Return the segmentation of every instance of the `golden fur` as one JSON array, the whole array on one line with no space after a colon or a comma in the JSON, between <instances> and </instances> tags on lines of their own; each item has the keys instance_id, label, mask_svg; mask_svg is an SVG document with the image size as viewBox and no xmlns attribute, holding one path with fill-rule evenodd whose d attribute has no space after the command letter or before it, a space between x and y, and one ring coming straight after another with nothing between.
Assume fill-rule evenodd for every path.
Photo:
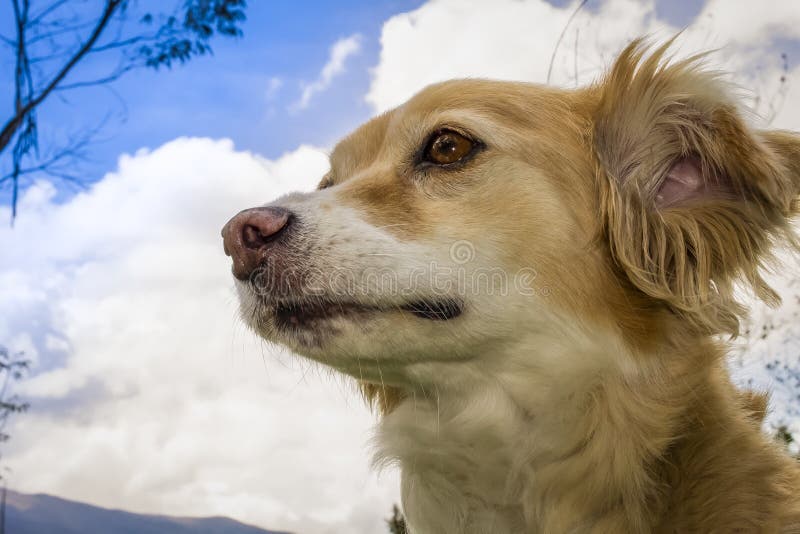
<instances>
[{"instance_id":1,"label":"golden fur","mask_svg":"<svg viewBox=\"0 0 800 534\"><path fill-rule=\"evenodd\" d=\"M703 69L701 56L669 63L666 45L649 54L640 40L627 46L607 75L591 87L571 91L520 83L459 79L428 87L402 106L370 121L336 146L322 191L275 202L301 212L315 247L309 261L322 271L342 263L357 271L383 258L399 273L427 258L444 258L454 239L471 242L481 265L501 265L505 273L535 267L535 296L483 294L474 288L465 295L464 317L434 324L395 311L368 315L357 324L345 318L330 319L335 329L329 340L312 343L280 333L266 317L252 323L259 333L359 379L364 397L382 413L376 439L378 464L397 462L403 474L403 501L413 534L542 532L663 533L800 532L800 466L759 430L767 407L764 396L736 391L726 372L724 336L735 335L746 310L734 289L741 282L767 303L779 300L759 273L771 262L775 244L797 245L790 218L797 213L800 190L800 138L794 133L753 130L720 77ZM419 172L410 157L428 133L443 126L465 129L482 138L488 148L456 170ZM244 313L255 318L263 309L242 289ZM369 295L371 305L386 297Z\"/></svg>"}]
</instances>

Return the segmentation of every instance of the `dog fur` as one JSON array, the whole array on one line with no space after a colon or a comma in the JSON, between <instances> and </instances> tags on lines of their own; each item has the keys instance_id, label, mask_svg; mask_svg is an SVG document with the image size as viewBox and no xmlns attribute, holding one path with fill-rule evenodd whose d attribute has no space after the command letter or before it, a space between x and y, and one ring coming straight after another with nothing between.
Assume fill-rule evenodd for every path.
<instances>
[{"instance_id":1,"label":"dog fur","mask_svg":"<svg viewBox=\"0 0 800 534\"><path fill-rule=\"evenodd\" d=\"M365 396L382 414L376 432L376 464L400 466L404 512L413 534L800 532L800 467L760 430L766 399L734 389L725 367L726 336L735 335L746 312L736 285L744 285L770 304L779 300L761 276L777 244L797 245L792 224L800 193L800 137L792 133L752 129L722 78L703 69L703 56L670 63L666 45L651 51L635 40L598 83L576 90L483 80L456 80L430 86L401 106L368 122L340 143L331 155L331 170L315 193L289 195L272 203L297 213L295 230L270 252L278 268L302 273L290 290L256 291L252 281L237 282L245 320L262 336L358 379ZM363 280L366 272L384 268L404 283L433 263L450 268L444 278L466 275L452 296L464 305L462 314L449 320L430 320L407 313L408 294L381 294ZM430 134L444 127L467 133L483 147L464 163L448 169L418 167L414 159ZM361 311L317 318L301 328L281 328L275 321L276 301L311 302L321 299L364 305ZM476 283L477 272L528 273L526 291L498 291L499 280ZM415 299L435 298L435 285L423 277L413 283ZM454 243L468 245L469 262L453 258ZM339 268L353 276L346 283L322 276Z\"/></svg>"}]
</instances>

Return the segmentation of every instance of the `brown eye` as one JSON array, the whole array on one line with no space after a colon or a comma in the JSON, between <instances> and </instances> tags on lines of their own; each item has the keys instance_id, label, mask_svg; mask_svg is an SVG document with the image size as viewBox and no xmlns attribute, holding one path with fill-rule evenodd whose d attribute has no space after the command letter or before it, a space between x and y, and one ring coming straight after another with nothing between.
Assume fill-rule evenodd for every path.
<instances>
[{"instance_id":1,"label":"brown eye","mask_svg":"<svg viewBox=\"0 0 800 534\"><path fill-rule=\"evenodd\" d=\"M459 161L471 153L474 147L474 142L463 135L451 130L444 130L437 133L431 138L425 151L424 159L429 162L439 165L448 165Z\"/></svg>"}]
</instances>

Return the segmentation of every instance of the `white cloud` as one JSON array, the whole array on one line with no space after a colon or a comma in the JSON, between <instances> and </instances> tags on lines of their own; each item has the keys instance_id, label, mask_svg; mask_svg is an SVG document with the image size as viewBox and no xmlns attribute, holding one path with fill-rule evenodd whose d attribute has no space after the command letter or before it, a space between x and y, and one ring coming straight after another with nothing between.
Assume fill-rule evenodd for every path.
<instances>
[{"instance_id":1,"label":"white cloud","mask_svg":"<svg viewBox=\"0 0 800 534\"><path fill-rule=\"evenodd\" d=\"M757 45L756 53L764 43L783 37L800 37L800 10L795 0L775 0L758 8L748 0L709 0L697 17L694 26L698 33L706 33L711 42L720 42L746 46Z\"/></svg>"},{"instance_id":2,"label":"white cloud","mask_svg":"<svg viewBox=\"0 0 800 534\"><path fill-rule=\"evenodd\" d=\"M366 99L377 113L400 104L426 85L451 78L476 77L517 80L545 83L554 48L564 27L577 5L577 0L560 9L543 0L497 0L489 3L478 0L440 0L427 3L414 11L393 16L383 25L380 56ZM720 47L709 59L713 65L731 72L734 82L761 96L759 112L769 115L767 104L776 92L781 69L779 52L773 45L781 39L800 40L800 11L795 0L779 0L762 9L755 9L750 1L711 0L679 38L675 52L682 56ZM647 34L655 41L663 41L681 30L657 18L654 0L606 0L596 3L594 9L584 8L571 23L554 58L551 82L563 86L590 83L608 67L619 50L633 38ZM784 108L790 113L800 108L800 101L787 99Z\"/></svg>"},{"instance_id":3,"label":"white cloud","mask_svg":"<svg viewBox=\"0 0 800 534\"><path fill-rule=\"evenodd\" d=\"M414 11L392 17L384 25L381 37L380 61L373 74L373 81L366 99L378 112L400 104L421 88L431 83L457 77L477 77L545 82L552 52L565 24L575 9L575 5L558 8L543 0L499 0L489 3L478 0L441 0L427 3ZM579 28L579 79L586 81L604 66L620 42L647 33L670 34L667 26L652 19L654 1L610 0L602 4L597 13L582 11L572 23L572 30ZM563 83L567 77L574 74L574 31L568 31L556 57L553 81Z\"/></svg>"},{"instance_id":4,"label":"white cloud","mask_svg":"<svg viewBox=\"0 0 800 534\"><path fill-rule=\"evenodd\" d=\"M265 97L267 101L274 100L284 84L283 78L277 77L271 77L267 83L267 87L265 93Z\"/></svg>"},{"instance_id":5,"label":"white cloud","mask_svg":"<svg viewBox=\"0 0 800 534\"><path fill-rule=\"evenodd\" d=\"M304 86L300 99L291 107L297 110L307 109L312 99L318 94L326 90L337 76L344 72L346 61L352 56L360 52L362 43L362 38L358 33L344 38L337 40L330 49L329 58L315 81Z\"/></svg>"},{"instance_id":6,"label":"white cloud","mask_svg":"<svg viewBox=\"0 0 800 534\"><path fill-rule=\"evenodd\" d=\"M0 331L16 332L19 346L39 353L40 361L55 350L67 358L62 367L53 365L21 384L21 393L32 402L32 411L16 420L3 460L13 471L11 482L18 490L47 492L102 505L146 512L185 515L223 514L267 527L307 533L347 532L374 533L383 530L382 518L398 498L397 484L391 474L379 480L369 470L368 442L372 416L348 387L298 360L258 342L238 321L229 263L222 250L219 228L238 210L262 203L286 191L311 188L326 170L327 158L321 151L304 146L272 162L233 149L231 142L181 138L153 151L121 158L119 170L64 204L54 203L52 186L41 182L26 193L14 231L0 225L0 240L5 244L0 266L0 286ZM7 210L0 210L0 220L8 220Z\"/></svg>"}]
</instances>

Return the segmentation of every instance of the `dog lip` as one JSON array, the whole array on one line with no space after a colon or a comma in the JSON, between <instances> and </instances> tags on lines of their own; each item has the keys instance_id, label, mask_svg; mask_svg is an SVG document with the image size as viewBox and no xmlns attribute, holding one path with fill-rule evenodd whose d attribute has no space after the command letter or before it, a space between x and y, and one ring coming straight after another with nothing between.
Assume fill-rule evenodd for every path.
<instances>
[{"instance_id":1,"label":"dog lip","mask_svg":"<svg viewBox=\"0 0 800 534\"><path fill-rule=\"evenodd\" d=\"M323 301L308 302L304 301L295 301L291 302L282 302L275 305L273 309L278 325L285 327L301 328L314 326L315 322L339 316L352 315L372 311L378 311L378 308L349 302Z\"/></svg>"},{"instance_id":2,"label":"dog lip","mask_svg":"<svg viewBox=\"0 0 800 534\"><path fill-rule=\"evenodd\" d=\"M451 299L447 299L439 301L423 300L408 305L402 306L402 309L409 312L418 317L424 319L440 321L445 321L453 319L459 316L463 313L463 305L458 301Z\"/></svg>"},{"instance_id":3,"label":"dog lip","mask_svg":"<svg viewBox=\"0 0 800 534\"><path fill-rule=\"evenodd\" d=\"M313 328L318 322L336 317L351 316L367 313L398 311L407 312L420 319L436 321L446 321L459 317L463 312L463 306L461 302L450 298L437 300L431 299L423 299L412 301L407 304L389 306L373 305L366 305L354 302L317 299L308 302L304 300L280 302L271 307L278 326L285 328Z\"/></svg>"}]
</instances>

